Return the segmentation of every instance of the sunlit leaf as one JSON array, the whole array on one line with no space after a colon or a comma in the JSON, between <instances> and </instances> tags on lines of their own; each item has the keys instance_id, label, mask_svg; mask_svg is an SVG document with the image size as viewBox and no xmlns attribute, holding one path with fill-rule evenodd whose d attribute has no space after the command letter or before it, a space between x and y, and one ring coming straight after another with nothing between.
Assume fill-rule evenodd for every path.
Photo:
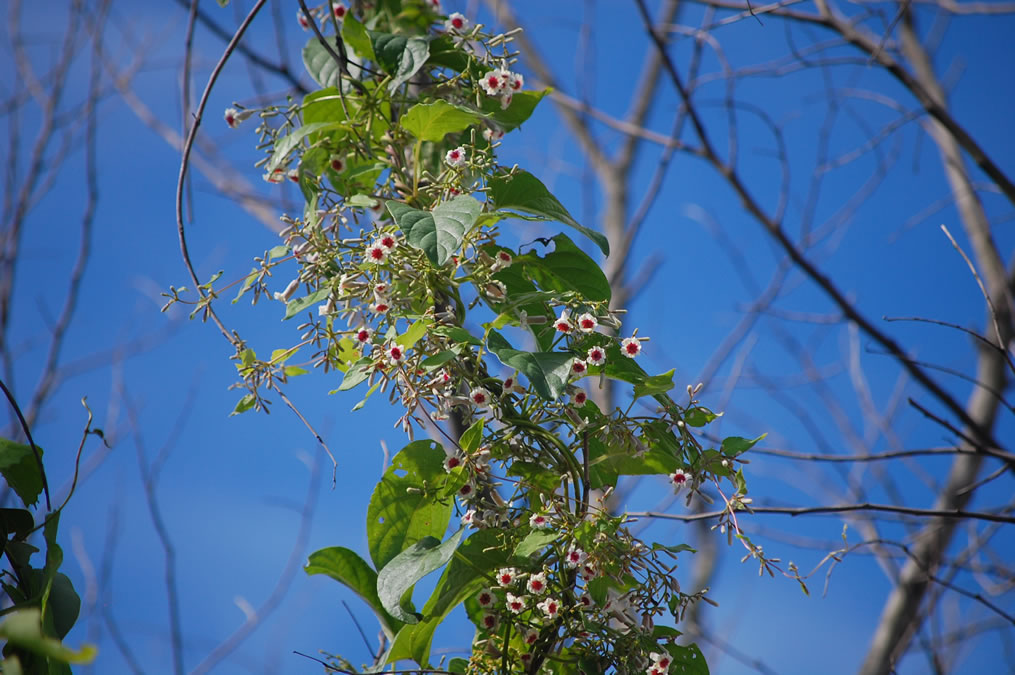
<instances>
[{"instance_id":1,"label":"sunlit leaf","mask_svg":"<svg viewBox=\"0 0 1015 675\"><path fill-rule=\"evenodd\" d=\"M603 234L582 225L575 220L567 210L536 177L525 171L517 171L514 175L497 177L490 180L491 196L497 209L515 210L566 224L583 233L595 243L605 255L609 255L609 242Z\"/></svg>"},{"instance_id":2,"label":"sunlit leaf","mask_svg":"<svg viewBox=\"0 0 1015 675\"><path fill-rule=\"evenodd\" d=\"M443 543L433 536L423 538L395 557L379 571L377 581L377 593L384 608L394 617L407 623L417 623L421 617L405 611L401 605L401 599L420 579L443 566L449 561L460 543L465 530L461 528Z\"/></svg>"},{"instance_id":3,"label":"sunlit leaf","mask_svg":"<svg viewBox=\"0 0 1015 675\"><path fill-rule=\"evenodd\" d=\"M354 592L373 610L390 640L402 624L384 609L377 594L377 573L357 554L349 549L339 546L322 549L311 554L304 569L308 575L324 574L343 584Z\"/></svg>"},{"instance_id":4,"label":"sunlit leaf","mask_svg":"<svg viewBox=\"0 0 1015 675\"><path fill-rule=\"evenodd\" d=\"M446 530L451 515L451 503L439 503L433 493L424 493L424 483L435 485L445 474L443 464L446 454L432 441L425 440L412 442L396 454L381 480L377 485L370 500L367 515L367 535L369 551L375 566L381 569L397 555L424 537L441 537Z\"/></svg>"},{"instance_id":5,"label":"sunlit leaf","mask_svg":"<svg viewBox=\"0 0 1015 675\"><path fill-rule=\"evenodd\" d=\"M431 103L418 103L408 110L401 120L401 126L423 141L440 142L447 134L461 132L478 121L479 117L475 112L463 107L450 104L443 100L437 100Z\"/></svg>"}]
</instances>

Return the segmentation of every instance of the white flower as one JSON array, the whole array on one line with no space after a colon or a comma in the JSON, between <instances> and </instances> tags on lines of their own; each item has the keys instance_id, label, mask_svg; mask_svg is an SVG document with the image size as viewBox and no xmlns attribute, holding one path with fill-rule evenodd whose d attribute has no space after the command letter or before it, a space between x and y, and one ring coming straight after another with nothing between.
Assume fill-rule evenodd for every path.
<instances>
[{"instance_id":1,"label":"white flower","mask_svg":"<svg viewBox=\"0 0 1015 675\"><path fill-rule=\"evenodd\" d=\"M555 320L554 325L555 329L560 332L567 333L571 332L573 328L570 319L569 313L566 309L561 312L559 317Z\"/></svg>"},{"instance_id":2,"label":"white flower","mask_svg":"<svg viewBox=\"0 0 1015 675\"><path fill-rule=\"evenodd\" d=\"M507 87L510 74L506 71L500 70L491 70L484 75L483 79L480 84L488 96L493 96L500 95Z\"/></svg>"},{"instance_id":3,"label":"white flower","mask_svg":"<svg viewBox=\"0 0 1015 675\"><path fill-rule=\"evenodd\" d=\"M543 573L531 574L526 585L526 587L529 593L540 594L547 590L547 584L546 575Z\"/></svg>"},{"instance_id":4,"label":"white flower","mask_svg":"<svg viewBox=\"0 0 1015 675\"><path fill-rule=\"evenodd\" d=\"M387 354L389 361L393 364L401 363L404 359L405 354L403 348L399 345L395 344L388 347Z\"/></svg>"},{"instance_id":5,"label":"white flower","mask_svg":"<svg viewBox=\"0 0 1015 675\"><path fill-rule=\"evenodd\" d=\"M589 349L587 355L587 364L594 366L601 366L605 364L606 358L605 350L602 348L597 346Z\"/></svg>"},{"instance_id":6,"label":"white flower","mask_svg":"<svg viewBox=\"0 0 1015 675\"><path fill-rule=\"evenodd\" d=\"M446 32L456 32L461 33L466 31L470 28L470 23L466 17L460 13L456 12L450 15L444 24Z\"/></svg>"},{"instance_id":7,"label":"white flower","mask_svg":"<svg viewBox=\"0 0 1015 675\"><path fill-rule=\"evenodd\" d=\"M490 399L490 393L485 388L477 387L470 392L469 398L476 406L485 407L488 403Z\"/></svg>"},{"instance_id":8,"label":"white flower","mask_svg":"<svg viewBox=\"0 0 1015 675\"><path fill-rule=\"evenodd\" d=\"M386 259L390 249L378 242L374 242L366 249L365 258L366 261L373 264L382 264Z\"/></svg>"},{"instance_id":9,"label":"white flower","mask_svg":"<svg viewBox=\"0 0 1015 675\"><path fill-rule=\"evenodd\" d=\"M548 619L552 619L556 618L560 611L560 606L559 601L554 598L546 598L545 600L537 604L537 608L541 610L545 614Z\"/></svg>"},{"instance_id":10,"label":"white flower","mask_svg":"<svg viewBox=\"0 0 1015 675\"><path fill-rule=\"evenodd\" d=\"M524 86L524 78L522 74L511 72L507 72L507 84L506 86L510 91L515 92L522 90Z\"/></svg>"},{"instance_id":11,"label":"white flower","mask_svg":"<svg viewBox=\"0 0 1015 675\"><path fill-rule=\"evenodd\" d=\"M475 597L479 606L484 608L492 606L496 598L496 597L490 589L484 589Z\"/></svg>"},{"instance_id":12,"label":"white flower","mask_svg":"<svg viewBox=\"0 0 1015 675\"><path fill-rule=\"evenodd\" d=\"M335 18L339 20L343 20L348 10L344 3L331 0L332 2L333 11Z\"/></svg>"},{"instance_id":13,"label":"white flower","mask_svg":"<svg viewBox=\"0 0 1015 675\"><path fill-rule=\"evenodd\" d=\"M502 568L498 571L497 578L498 584L502 587L508 587L514 582L518 574L517 568Z\"/></svg>"},{"instance_id":14,"label":"white flower","mask_svg":"<svg viewBox=\"0 0 1015 675\"><path fill-rule=\"evenodd\" d=\"M587 554L582 549L572 546L565 556L565 564L569 567L574 568L583 565L587 559Z\"/></svg>"},{"instance_id":15,"label":"white flower","mask_svg":"<svg viewBox=\"0 0 1015 675\"><path fill-rule=\"evenodd\" d=\"M490 128L485 128L482 133L483 138L489 143L501 140L504 136L504 131Z\"/></svg>"},{"instance_id":16,"label":"white flower","mask_svg":"<svg viewBox=\"0 0 1015 675\"><path fill-rule=\"evenodd\" d=\"M632 359L640 353L642 349L640 341L637 337L630 337L624 339L621 343L621 350L624 355Z\"/></svg>"},{"instance_id":17,"label":"white flower","mask_svg":"<svg viewBox=\"0 0 1015 675\"><path fill-rule=\"evenodd\" d=\"M463 146L460 146L451 150L446 153L445 160L448 165L454 167L458 167L464 165L466 158L466 152Z\"/></svg>"},{"instance_id":18,"label":"white flower","mask_svg":"<svg viewBox=\"0 0 1015 675\"><path fill-rule=\"evenodd\" d=\"M225 121L230 128L236 128L240 125L239 111L234 108L228 108L225 110L224 117Z\"/></svg>"},{"instance_id":19,"label":"white flower","mask_svg":"<svg viewBox=\"0 0 1015 675\"><path fill-rule=\"evenodd\" d=\"M518 614L524 611L526 605L524 596L517 596L509 592L506 595L506 605L509 611L513 613Z\"/></svg>"},{"instance_id":20,"label":"white flower","mask_svg":"<svg viewBox=\"0 0 1015 675\"><path fill-rule=\"evenodd\" d=\"M346 168L345 159L338 155L331 155L329 162L331 169L337 173L341 173Z\"/></svg>"},{"instance_id":21,"label":"white flower","mask_svg":"<svg viewBox=\"0 0 1015 675\"><path fill-rule=\"evenodd\" d=\"M580 378L587 374L587 366L586 361L578 359L574 359L572 363L571 370L572 376L576 378Z\"/></svg>"},{"instance_id":22,"label":"white flower","mask_svg":"<svg viewBox=\"0 0 1015 675\"><path fill-rule=\"evenodd\" d=\"M589 333L594 331L598 325L598 322L594 316L589 313L585 313L578 317L577 323L579 330L583 332Z\"/></svg>"},{"instance_id":23,"label":"white flower","mask_svg":"<svg viewBox=\"0 0 1015 675\"><path fill-rule=\"evenodd\" d=\"M571 395L571 400L572 404L578 406L583 405L587 400L587 395L585 391L580 390Z\"/></svg>"},{"instance_id":24,"label":"white flower","mask_svg":"<svg viewBox=\"0 0 1015 675\"><path fill-rule=\"evenodd\" d=\"M552 524L546 516L542 514L534 514L529 518L529 523L532 528L539 529L548 529Z\"/></svg>"},{"instance_id":25,"label":"white flower","mask_svg":"<svg viewBox=\"0 0 1015 675\"><path fill-rule=\"evenodd\" d=\"M669 476L670 483L673 485L675 493L692 479L692 475L682 469L677 469L674 473Z\"/></svg>"}]
</instances>

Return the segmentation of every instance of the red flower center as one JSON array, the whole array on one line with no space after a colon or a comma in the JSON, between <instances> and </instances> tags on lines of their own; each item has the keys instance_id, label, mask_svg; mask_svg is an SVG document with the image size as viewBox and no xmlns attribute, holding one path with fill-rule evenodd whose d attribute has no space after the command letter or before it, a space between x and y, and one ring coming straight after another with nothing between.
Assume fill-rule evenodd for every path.
<instances>
[{"instance_id":1,"label":"red flower center","mask_svg":"<svg viewBox=\"0 0 1015 675\"><path fill-rule=\"evenodd\" d=\"M460 29L463 27L464 23L462 19L457 17L451 20L452 26L456 29Z\"/></svg>"},{"instance_id":2,"label":"red flower center","mask_svg":"<svg viewBox=\"0 0 1015 675\"><path fill-rule=\"evenodd\" d=\"M628 354L637 354L639 350L638 344L634 343L629 343L625 348Z\"/></svg>"}]
</instances>

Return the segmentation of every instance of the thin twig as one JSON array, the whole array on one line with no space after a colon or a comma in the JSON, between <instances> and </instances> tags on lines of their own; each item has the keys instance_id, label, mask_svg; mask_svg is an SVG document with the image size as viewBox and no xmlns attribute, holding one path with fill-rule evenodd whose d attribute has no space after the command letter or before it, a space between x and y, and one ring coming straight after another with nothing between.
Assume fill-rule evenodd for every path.
<instances>
[{"instance_id":1,"label":"thin twig","mask_svg":"<svg viewBox=\"0 0 1015 675\"><path fill-rule=\"evenodd\" d=\"M203 300L206 296L192 264L187 246L183 216L183 196L190 155L212 90L226 63L248 28L267 0L257 0L252 8L234 34L212 72L199 102L191 128L184 143L179 174L176 189L176 217L181 254L196 291ZM212 308L208 297L207 312L224 336L231 344L236 345L236 339L231 335Z\"/></svg>"}]
</instances>

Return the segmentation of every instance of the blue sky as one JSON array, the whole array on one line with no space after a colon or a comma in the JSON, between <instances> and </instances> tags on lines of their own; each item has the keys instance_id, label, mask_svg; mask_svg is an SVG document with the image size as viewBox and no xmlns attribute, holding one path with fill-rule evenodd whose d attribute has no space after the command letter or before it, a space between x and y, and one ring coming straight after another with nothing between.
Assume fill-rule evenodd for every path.
<instances>
[{"instance_id":1,"label":"blue sky","mask_svg":"<svg viewBox=\"0 0 1015 675\"><path fill-rule=\"evenodd\" d=\"M179 156L112 94L102 103L99 136L100 199L92 257L64 355L67 364L144 336L152 339L144 352L110 360L65 381L45 409L36 429L54 488L67 485L84 420L83 395L115 444L108 454L91 440L84 458L106 457L81 484L61 522L66 571L87 603L88 573L112 549L112 574L68 640L99 643L95 673L130 672L97 614L108 608L146 672L166 672L170 654L163 554L144 497L127 406L137 411L147 463L172 440L156 493L175 552L188 671L244 621L237 597L256 608L269 597L291 553L314 463L316 510L300 558L331 544L365 550L364 520L367 501L382 466L381 440L394 452L405 442L381 396L351 415L358 394L327 396L336 379L319 374L293 379L289 394L324 435L339 461L338 488L331 489L330 467L298 420L277 401L271 415L228 416L237 399L230 347L212 326L188 320L178 308L160 315L160 291L188 283L178 252L173 207ZM660 252L662 266L630 308L629 325L653 337L642 364L652 373L676 368L678 382L693 382L753 298L739 265L763 288L782 256L715 173L694 157L678 156L632 254L635 267ZM949 206L903 230L902 225L947 191L936 149L912 120L880 147L900 159L844 227L829 230L809 253L869 317L921 315L979 328L983 299L963 263L937 227L944 222L968 251L955 210ZM763 578L722 543L723 562L711 593L721 607L705 611L710 625L738 650L779 673L855 672L890 584L869 555L852 555L836 568L823 595L823 574L814 577L809 599L789 580ZM778 380L800 373L797 351L784 336L811 350L817 367L829 369L828 395L841 403L843 421L863 436L865 423L847 372L836 368L851 351L846 328L793 323L769 316L708 384L704 400L726 410L721 432L753 437L768 432L770 446L831 453L844 447L843 433L815 391L785 383L780 392L810 414L806 425L772 393L749 383L756 373ZM623 117L645 45L634 10L610 2L516 2L519 14L569 95L586 89L594 106ZM84 158L78 150L28 220L13 316L17 393L26 398L38 377L49 318L57 311L77 249ZM370 614L333 581L297 572L280 607L215 673L318 672L291 651L340 653L356 663L369 657L342 602L346 601L374 640ZM1015 138L1004 133L1013 118L1015 73L1003 57L1013 20L958 18L948 27L935 63L960 76L950 91L954 112L1009 173L1015 172ZM876 67L744 80L739 93L786 127L785 143L794 169L786 227L795 237L804 223L817 132L825 120L827 88L900 93ZM122 34L145 46L145 67L134 79L134 91L161 119L178 128L178 85L184 14L172 3L117 4L108 41L121 67L134 57ZM190 247L201 278L225 269L224 280L243 276L253 257L279 242L275 235L195 175L193 185L195 220L187 226ZM531 167L575 214L592 224L600 204L594 184L582 184L582 156L549 102L521 130L505 139L503 162ZM756 501L803 505L837 501L844 482L830 469L759 457L747 473ZM226 129L220 111L254 95L245 65L229 63L209 104L203 134L242 170L257 195L279 190L260 181L252 128ZM749 524L766 550L809 571L830 550L802 545L804 536L836 544L844 520L828 516L789 520L758 516ZM971 373L976 356L966 337L949 329L917 324L878 324L924 360ZM779 184L771 135L745 113L740 128L741 171L763 205L774 205ZM220 303L221 315L262 353L294 341L294 326L282 322L279 304ZM763 26L748 20L716 32L730 61L741 66L786 52L786 34L778 21L767 17ZM831 156L848 151L895 115L881 104L850 98L834 126ZM816 203L815 222L820 226L872 174L875 164L866 156L829 177ZM861 335L858 352L877 408L885 406L897 384L898 368ZM942 477L946 460L892 467L899 490L912 506L929 507L934 496L919 476ZM904 405L891 427L906 448L942 445L948 435ZM820 291L792 271L778 307L823 315L833 308ZM985 672L1003 661L1001 642L992 631L964 653L954 672ZM1011 206L989 192L984 200L1002 256L1012 252ZM45 38L64 24L42 22L39 6L26 9L33 57L42 64L53 50ZM726 144L721 82L699 94L717 146ZM198 92L223 45L198 29L194 82ZM645 479L632 490L628 509L652 508L666 493L660 480ZM633 206L655 168L660 149L646 145L632 175ZM671 88L663 87L648 126L666 132L677 104ZM288 6L281 10L293 67L305 38ZM466 648L472 633L457 619L438 635L438 646ZM1012 481L1007 475L986 488L974 506L1002 503L1011 497ZM686 540L689 528L662 522L646 533L668 544ZM982 606L945 596L944 627L954 612L988 618ZM870 502L892 501L866 466L850 474L870 489ZM274 54L271 21L263 15L248 37ZM755 672L729 656L712 652L713 673ZM81 60L67 98L80 100L87 79L87 59ZM936 374L961 401L969 394L968 384ZM201 3L227 26L235 25L234 10ZM924 673L927 663L915 655L904 662L901 673ZM743 384L727 394L723 384L739 362ZM578 52L582 19L592 23L589 50ZM994 544L1003 561L1015 553L1001 531ZM723 229L720 241L701 223L703 212ZM997 438L1012 438L1012 418L1002 416ZM686 63L691 45L685 42L672 50L678 63ZM601 142L615 148L616 133L596 127ZM8 63L0 80L6 93L16 76ZM700 10L689 6L681 21L694 24ZM955 583L975 589L975 580L961 572ZM1010 594L991 599L1012 611ZM926 402L926 396L910 383L906 393ZM709 54L702 70L715 71L718 61ZM466 10L466 2L446 1L449 10ZM883 438L872 449L892 449Z\"/></svg>"}]
</instances>

